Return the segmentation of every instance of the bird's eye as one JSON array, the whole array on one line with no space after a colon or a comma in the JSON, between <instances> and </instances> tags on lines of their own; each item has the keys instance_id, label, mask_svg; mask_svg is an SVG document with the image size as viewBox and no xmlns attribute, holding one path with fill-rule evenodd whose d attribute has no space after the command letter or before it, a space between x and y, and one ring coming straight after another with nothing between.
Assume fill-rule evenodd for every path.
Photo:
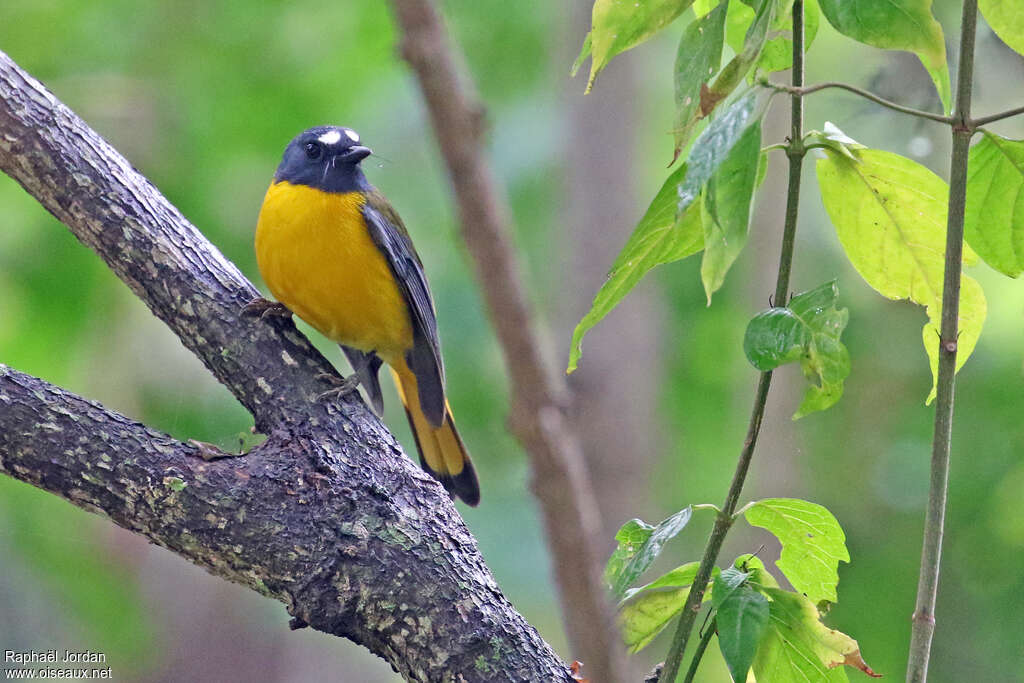
<instances>
[{"instance_id":1,"label":"bird's eye","mask_svg":"<svg viewBox=\"0 0 1024 683\"><path fill-rule=\"evenodd\" d=\"M311 142L306 144L304 148L306 154L308 158L312 159L316 159L320 157L322 153L321 146L315 143Z\"/></svg>"}]
</instances>

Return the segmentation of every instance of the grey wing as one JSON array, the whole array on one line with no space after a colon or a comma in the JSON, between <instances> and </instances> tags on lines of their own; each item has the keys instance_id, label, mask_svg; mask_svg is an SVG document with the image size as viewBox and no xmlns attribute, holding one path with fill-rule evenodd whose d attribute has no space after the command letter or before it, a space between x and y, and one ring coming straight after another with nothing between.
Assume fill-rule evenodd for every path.
<instances>
[{"instance_id":1,"label":"grey wing","mask_svg":"<svg viewBox=\"0 0 1024 683\"><path fill-rule=\"evenodd\" d=\"M401 228L374 207L366 203L362 210L372 239L385 255L409 309L413 331L413 347L406 355L406 362L417 379L418 393L422 410L430 423L436 427L443 426L446 409L444 394L445 380L435 313L431 296L422 266L409 239Z\"/></svg>"},{"instance_id":2,"label":"grey wing","mask_svg":"<svg viewBox=\"0 0 1024 683\"><path fill-rule=\"evenodd\" d=\"M379 380L378 373L383 361L373 352L364 352L344 345L340 345L367 394L371 407L378 416L383 415L383 400Z\"/></svg>"}]
</instances>

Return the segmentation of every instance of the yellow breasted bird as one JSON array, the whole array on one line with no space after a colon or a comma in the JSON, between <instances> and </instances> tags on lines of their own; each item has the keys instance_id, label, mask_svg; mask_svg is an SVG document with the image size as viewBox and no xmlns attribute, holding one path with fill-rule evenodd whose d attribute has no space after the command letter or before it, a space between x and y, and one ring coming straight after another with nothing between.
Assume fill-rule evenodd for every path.
<instances>
[{"instance_id":1,"label":"yellow breasted bird","mask_svg":"<svg viewBox=\"0 0 1024 683\"><path fill-rule=\"evenodd\" d=\"M433 302L421 262L401 219L385 198L367 180L359 163L372 153L351 129L340 127L316 127L303 132L289 143L262 205L254 240L260 273L279 305L259 300L247 307L248 311L295 313L325 336L340 344L356 373L331 393L345 393L362 384L375 411L380 414L384 406L377 372L384 361L390 367L409 420L424 469L440 481L449 493L471 505L479 503L479 486L472 462L456 429L445 395L445 379Z\"/></svg>"}]
</instances>

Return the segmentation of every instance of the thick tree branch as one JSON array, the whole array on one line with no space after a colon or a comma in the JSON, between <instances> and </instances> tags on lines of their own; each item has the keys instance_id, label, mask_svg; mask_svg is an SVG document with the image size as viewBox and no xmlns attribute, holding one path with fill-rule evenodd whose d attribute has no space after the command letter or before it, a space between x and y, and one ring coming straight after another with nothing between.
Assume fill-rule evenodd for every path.
<instances>
[{"instance_id":1,"label":"thick tree branch","mask_svg":"<svg viewBox=\"0 0 1024 683\"><path fill-rule=\"evenodd\" d=\"M450 42L435 4L430 0L392 0L392 5L402 34L400 51L415 73L428 110L436 138L447 165L459 211L461 229L503 351L512 384L510 426L530 456L533 470L533 487L543 512L565 619L574 654L587 664L587 675L597 682L625 680L625 668L620 640L610 617L610 608L600 574L601 559L598 550L599 515L579 443L565 416L569 396L564 382L547 364L528 301L511 237L510 211L483 152L484 111L467 79L461 77L456 49Z\"/></svg>"},{"instance_id":2,"label":"thick tree branch","mask_svg":"<svg viewBox=\"0 0 1024 683\"><path fill-rule=\"evenodd\" d=\"M444 491L405 457L392 437L358 400L329 406L312 400L324 387L313 376L331 367L288 322L239 319L239 307L257 291L143 176L41 85L0 52L0 167L93 248L255 416L257 427L271 438L245 457L209 463L191 456L195 449L33 378L0 365L0 471L58 494L148 538L214 573L284 602L295 617L324 632L351 638L385 659L407 679L418 681L571 681L568 669L500 593L472 538Z\"/></svg>"}]
</instances>

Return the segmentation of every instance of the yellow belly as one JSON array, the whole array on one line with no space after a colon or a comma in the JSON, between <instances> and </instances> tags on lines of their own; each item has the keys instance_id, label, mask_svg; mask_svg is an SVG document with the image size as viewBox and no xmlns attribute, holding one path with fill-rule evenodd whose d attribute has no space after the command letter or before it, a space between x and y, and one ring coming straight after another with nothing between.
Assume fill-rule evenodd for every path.
<instances>
[{"instance_id":1,"label":"yellow belly","mask_svg":"<svg viewBox=\"0 0 1024 683\"><path fill-rule=\"evenodd\" d=\"M410 318L406 302L396 283L386 259L370 238L360 212L364 199L360 193L327 193L304 186L281 182L269 187L260 213L256 235L256 254L261 275L275 298L331 340L364 351L375 351L387 361L396 356L400 359L413 342Z\"/></svg>"}]
</instances>

